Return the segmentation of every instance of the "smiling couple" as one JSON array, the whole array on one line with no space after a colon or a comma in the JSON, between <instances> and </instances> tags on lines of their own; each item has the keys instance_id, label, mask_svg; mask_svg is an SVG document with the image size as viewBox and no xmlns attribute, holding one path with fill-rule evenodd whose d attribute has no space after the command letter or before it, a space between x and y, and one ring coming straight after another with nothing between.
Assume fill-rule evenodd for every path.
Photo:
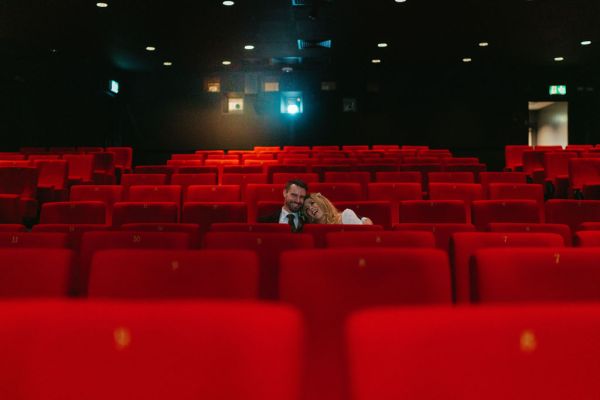
<instances>
[{"instance_id":1,"label":"smiling couple","mask_svg":"<svg viewBox=\"0 0 600 400\"><path fill-rule=\"evenodd\" d=\"M374 223L367 217L359 218L353 210L346 209L341 212L324 196L319 193L308 193L308 187L306 183L300 180L289 180L285 185L283 192L284 203L281 210L271 215L259 218L259 222L266 223L276 223L289 224L292 232L300 232L305 223L312 224L359 224L370 225Z\"/></svg>"}]
</instances>

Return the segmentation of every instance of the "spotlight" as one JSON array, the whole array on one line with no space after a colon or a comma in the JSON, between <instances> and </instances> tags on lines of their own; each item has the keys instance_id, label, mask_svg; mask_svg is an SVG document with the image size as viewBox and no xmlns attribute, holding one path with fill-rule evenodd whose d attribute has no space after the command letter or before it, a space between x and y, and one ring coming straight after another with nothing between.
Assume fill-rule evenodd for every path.
<instances>
[{"instance_id":1,"label":"spotlight","mask_svg":"<svg viewBox=\"0 0 600 400\"><path fill-rule=\"evenodd\" d=\"M302 92L283 92L281 96L281 113L284 114L295 115L303 113L303 109Z\"/></svg>"}]
</instances>

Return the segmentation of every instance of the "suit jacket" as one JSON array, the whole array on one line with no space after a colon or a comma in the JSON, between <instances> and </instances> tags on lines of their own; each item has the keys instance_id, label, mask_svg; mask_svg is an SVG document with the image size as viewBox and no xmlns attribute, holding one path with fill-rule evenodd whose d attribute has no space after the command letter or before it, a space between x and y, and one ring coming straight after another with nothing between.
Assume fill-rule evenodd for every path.
<instances>
[{"instance_id":1,"label":"suit jacket","mask_svg":"<svg viewBox=\"0 0 600 400\"><path fill-rule=\"evenodd\" d=\"M279 223L279 222L281 215L281 210L280 210L275 213L266 216L260 217L258 218L258 222L261 223ZM303 220L300 218L298 222L298 227L294 230L291 231L295 233L300 232L301 232L303 227Z\"/></svg>"}]
</instances>

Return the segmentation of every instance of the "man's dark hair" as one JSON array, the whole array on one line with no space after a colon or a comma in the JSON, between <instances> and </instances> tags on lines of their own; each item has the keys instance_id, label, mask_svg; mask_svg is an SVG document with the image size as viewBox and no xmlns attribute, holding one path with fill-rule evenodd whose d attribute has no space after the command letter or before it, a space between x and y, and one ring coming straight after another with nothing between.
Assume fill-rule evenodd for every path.
<instances>
[{"instance_id":1,"label":"man's dark hair","mask_svg":"<svg viewBox=\"0 0 600 400\"><path fill-rule=\"evenodd\" d=\"M303 190L308 191L308 187L307 185L304 181L297 179L293 179L288 181L287 181L285 185L285 190L288 191L292 185L295 185L299 187L305 189Z\"/></svg>"}]
</instances>

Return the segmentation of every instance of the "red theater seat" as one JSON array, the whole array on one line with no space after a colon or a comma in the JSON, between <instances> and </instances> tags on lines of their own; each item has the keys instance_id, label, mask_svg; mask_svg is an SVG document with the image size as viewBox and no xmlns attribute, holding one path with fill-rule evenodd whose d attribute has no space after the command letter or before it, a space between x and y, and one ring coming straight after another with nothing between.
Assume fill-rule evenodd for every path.
<instances>
[{"instance_id":1,"label":"red theater seat","mask_svg":"<svg viewBox=\"0 0 600 400\"><path fill-rule=\"evenodd\" d=\"M90 154L64 154L62 158L68 162L69 167L68 176L69 184L78 184L93 183L94 160L94 156Z\"/></svg>"},{"instance_id":2,"label":"red theater seat","mask_svg":"<svg viewBox=\"0 0 600 400\"><path fill-rule=\"evenodd\" d=\"M375 181L382 183L386 182L391 183L417 183L422 184L422 176L420 172L414 171L393 172L384 171L380 172L375 172Z\"/></svg>"},{"instance_id":3,"label":"red theater seat","mask_svg":"<svg viewBox=\"0 0 600 400\"><path fill-rule=\"evenodd\" d=\"M120 230L125 231L137 231L160 232L178 232L187 233L190 238L190 248L195 248L200 247L200 242L201 232L198 224L190 223L130 223L121 225Z\"/></svg>"},{"instance_id":4,"label":"red theater seat","mask_svg":"<svg viewBox=\"0 0 600 400\"><path fill-rule=\"evenodd\" d=\"M112 223L112 214L114 203L118 202L123 200L123 187L119 185L73 185L70 190L70 201L100 201L104 203L106 207L106 223Z\"/></svg>"},{"instance_id":5,"label":"red theater seat","mask_svg":"<svg viewBox=\"0 0 600 400\"><path fill-rule=\"evenodd\" d=\"M194 185L217 185L217 173L208 173L186 174L176 173L171 176L171 184L177 185L181 186L184 192L189 186Z\"/></svg>"},{"instance_id":6,"label":"red theater seat","mask_svg":"<svg viewBox=\"0 0 600 400\"><path fill-rule=\"evenodd\" d=\"M122 173L129 173L132 169L132 164L133 152L132 148L128 147L106 147L106 152L111 152L114 154L114 158L115 168L119 170Z\"/></svg>"},{"instance_id":7,"label":"red theater seat","mask_svg":"<svg viewBox=\"0 0 600 400\"><path fill-rule=\"evenodd\" d=\"M481 172L479 175L479 180L483 187L485 197L489 197L489 185L493 183L510 183L523 184L527 183L527 175L523 172Z\"/></svg>"},{"instance_id":8,"label":"red theater seat","mask_svg":"<svg viewBox=\"0 0 600 400\"><path fill-rule=\"evenodd\" d=\"M600 230L600 222L582 222L577 228L577 230Z\"/></svg>"},{"instance_id":9,"label":"red theater seat","mask_svg":"<svg viewBox=\"0 0 600 400\"><path fill-rule=\"evenodd\" d=\"M259 265L255 251L229 250L111 250L96 252L92 260L88 293L88 297L101 297L137 299L160 298L203 298L252 299L258 297L258 279Z\"/></svg>"},{"instance_id":10,"label":"red theater seat","mask_svg":"<svg viewBox=\"0 0 600 400\"><path fill-rule=\"evenodd\" d=\"M315 182L310 185L310 193L320 193L333 202L341 202L358 201L363 200L366 196L363 195L363 190L360 183L344 183L322 182Z\"/></svg>"},{"instance_id":11,"label":"red theater seat","mask_svg":"<svg viewBox=\"0 0 600 400\"><path fill-rule=\"evenodd\" d=\"M172 202L118 202L114 204L112 224L117 227L127 223L139 223L143 222L154 223L173 223L178 222L179 211L177 205Z\"/></svg>"},{"instance_id":12,"label":"red theater seat","mask_svg":"<svg viewBox=\"0 0 600 400\"><path fill-rule=\"evenodd\" d=\"M600 247L600 231L578 231L575 235L575 245L579 247Z\"/></svg>"},{"instance_id":13,"label":"red theater seat","mask_svg":"<svg viewBox=\"0 0 600 400\"><path fill-rule=\"evenodd\" d=\"M582 190L585 184L600 184L600 159L596 158L573 158L569 160L569 169L570 185L573 190Z\"/></svg>"},{"instance_id":14,"label":"red theater seat","mask_svg":"<svg viewBox=\"0 0 600 400\"><path fill-rule=\"evenodd\" d=\"M5 223L21 223L24 218L35 218L37 215L37 208L38 204L36 199L38 176L38 169L34 167L10 167L0 166L0 222Z\"/></svg>"},{"instance_id":15,"label":"red theater seat","mask_svg":"<svg viewBox=\"0 0 600 400\"><path fill-rule=\"evenodd\" d=\"M0 232L22 232L26 231L26 227L24 225L20 224L0 224Z\"/></svg>"},{"instance_id":16,"label":"red theater seat","mask_svg":"<svg viewBox=\"0 0 600 400\"><path fill-rule=\"evenodd\" d=\"M87 400L166 399L190 400L195 399L298 400L300 389L300 368L302 356L302 324L296 312L284 306L238 302L187 302L181 301L161 303L83 302L50 302L46 301L9 304L0 306L0 353L4 359L0 369L0 397L4 399L75 399L84 396Z\"/></svg>"},{"instance_id":17,"label":"red theater seat","mask_svg":"<svg viewBox=\"0 0 600 400\"><path fill-rule=\"evenodd\" d=\"M509 171L513 171L522 170L523 166L523 154L527 151L533 150L533 146L523 145L505 145L505 168Z\"/></svg>"},{"instance_id":18,"label":"red theater seat","mask_svg":"<svg viewBox=\"0 0 600 400\"><path fill-rule=\"evenodd\" d=\"M474 200L480 200L484 198L482 186L480 184L458 183L440 183L430 182L429 187L429 200L461 200L465 202L467 208Z\"/></svg>"},{"instance_id":19,"label":"red theater seat","mask_svg":"<svg viewBox=\"0 0 600 400\"><path fill-rule=\"evenodd\" d=\"M185 195L184 202L240 202L240 185L191 185L188 189Z\"/></svg>"},{"instance_id":20,"label":"red theater seat","mask_svg":"<svg viewBox=\"0 0 600 400\"><path fill-rule=\"evenodd\" d=\"M262 299L278 299L278 292L277 288L279 277L280 256L283 251L297 249L309 249L314 247L314 240L311 235L294 233L236 232L208 232L204 238L204 246L208 249L243 249L252 250L257 253L260 265L260 277L259 292Z\"/></svg>"},{"instance_id":21,"label":"red theater seat","mask_svg":"<svg viewBox=\"0 0 600 400\"><path fill-rule=\"evenodd\" d=\"M63 160L36 160L35 165L39 172L37 186L39 201L62 201L67 200L68 165L67 161Z\"/></svg>"},{"instance_id":22,"label":"red theater seat","mask_svg":"<svg viewBox=\"0 0 600 400\"><path fill-rule=\"evenodd\" d=\"M133 185L164 185L168 183L168 178L166 174L154 173L149 173L145 174L139 173L133 174L123 174L121 177L121 184L124 188L124 192L127 192L129 187Z\"/></svg>"},{"instance_id":23,"label":"red theater seat","mask_svg":"<svg viewBox=\"0 0 600 400\"><path fill-rule=\"evenodd\" d=\"M478 307L411 309L401 308L364 311L353 316L348 324L349 367L352 396L353 400L448 399L476 400L535 399L559 400L568 399L592 399L600 390L600 365L596 362L600 354L600 346L597 340L600 334L600 308L596 305L563 305L529 306L522 305L517 307Z\"/></svg>"},{"instance_id":24,"label":"red theater seat","mask_svg":"<svg viewBox=\"0 0 600 400\"><path fill-rule=\"evenodd\" d=\"M62 233L50 233L28 232L0 232L0 248L68 248L69 244L67 235Z\"/></svg>"},{"instance_id":25,"label":"red theater seat","mask_svg":"<svg viewBox=\"0 0 600 400\"><path fill-rule=\"evenodd\" d=\"M472 221L478 230L488 230L488 223L499 222L510 222L533 223L539 223L544 221L541 219L540 206L537 201L533 200L479 200L472 203L471 212L472 210Z\"/></svg>"},{"instance_id":26,"label":"red theater seat","mask_svg":"<svg viewBox=\"0 0 600 400\"><path fill-rule=\"evenodd\" d=\"M428 172L428 181L431 183L462 183L473 184L475 181L473 172Z\"/></svg>"},{"instance_id":27,"label":"red theater seat","mask_svg":"<svg viewBox=\"0 0 600 400\"><path fill-rule=\"evenodd\" d=\"M382 231L383 227L379 225L354 225L332 224L305 224L302 229L302 233L312 234L316 247L322 248L326 246L326 235L331 232L352 232L356 231L360 232L373 231Z\"/></svg>"},{"instance_id":28,"label":"red theater seat","mask_svg":"<svg viewBox=\"0 0 600 400\"><path fill-rule=\"evenodd\" d=\"M170 202L176 204L179 210L181 203L181 186L177 185L134 185L129 188L128 201L133 202Z\"/></svg>"},{"instance_id":29,"label":"red theater seat","mask_svg":"<svg viewBox=\"0 0 600 400\"><path fill-rule=\"evenodd\" d=\"M85 293L88 285L89 270L93 256L96 251L112 249L161 249L184 250L189 248L190 240L189 234L180 232L112 231L92 231L84 233L81 240L80 261L79 269L76 273L76 277L75 288L78 293Z\"/></svg>"},{"instance_id":30,"label":"red theater seat","mask_svg":"<svg viewBox=\"0 0 600 400\"><path fill-rule=\"evenodd\" d=\"M93 224L37 224L32 227L32 232L38 233L45 232L66 234L67 238L68 247L73 249L77 252L81 247L81 240L83 233L91 231L105 231L110 230L111 226L107 225Z\"/></svg>"},{"instance_id":31,"label":"red theater seat","mask_svg":"<svg viewBox=\"0 0 600 400\"><path fill-rule=\"evenodd\" d=\"M464 223L400 223L393 226L393 230L404 231L421 231L432 232L435 238L436 247L448 252L450 247L450 239L452 234L458 232L470 232L475 231L475 225Z\"/></svg>"},{"instance_id":32,"label":"red theater seat","mask_svg":"<svg viewBox=\"0 0 600 400\"><path fill-rule=\"evenodd\" d=\"M289 233L290 229L289 225L285 224L273 223L215 223L210 226L210 231L217 232L274 232Z\"/></svg>"},{"instance_id":33,"label":"red theater seat","mask_svg":"<svg viewBox=\"0 0 600 400\"><path fill-rule=\"evenodd\" d=\"M177 172L177 167L173 166L163 165L139 165L134 167L134 172L137 174L163 174L167 176L167 183L169 183L170 177L173 173Z\"/></svg>"},{"instance_id":34,"label":"red theater seat","mask_svg":"<svg viewBox=\"0 0 600 400\"><path fill-rule=\"evenodd\" d=\"M70 201L68 202L58 202L46 203L42 205L40 216L40 223L45 224L106 224L106 205L100 201Z\"/></svg>"},{"instance_id":35,"label":"red theater seat","mask_svg":"<svg viewBox=\"0 0 600 400\"><path fill-rule=\"evenodd\" d=\"M283 185L290 180L298 179L308 184L319 181L319 175L315 173L273 173L272 184L278 184Z\"/></svg>"},{"instance_id":36,"label":"red theater seat","mask_svg":"<svg viewBox=\"0 0 600 400\"><path fill-rule=\"evenodd\" d=\"M438 200L434 201L426 200L415 200L411 201L401 201L399 205L399 223L467 223L467 214L464 202L459 200Z\"/></svg>"},{"instance_id":37,"label":"red theater seat","mask_svg":"<svg viewBox=\"0 0 600 400\"><path fill-rule=\"evenodd\" d=\"M560 223L569 225L574 232L582 222L600 222L600 200L574 200L552 199L547 201L545 206L546 218L546 222L551 223Z\"/></svg>"},{"instance_id":38,"label":"red theater seat","mask_svg":"<svg viewBox=\"0 0 600 400\"><path fill-rule=\"evenodd\" d=\"M345 376L345 343L341 338L346 317L355 310L376 306L394 305L449 304L451 300L450 273L446 253L436 249L357 249L342 248L332 249L289 251L282 254L280 288L281 300L300 309L306 321L307 343L307 353L305 399L321 399L334 400L347 398L347 391L350 383Z\"/></svg>"},{"instance_id":39,"label":"red theater seat","mask_svg":"<svg viewBox=\"0 0 600 400\"><path fill-rule=\"evenodd\" d=\"M420 183L408 183L374 182L368 184L368 200L384 200L398 202L404 200L422 200L422 189Z\"/></svg>"},{"instance_id":40,"label":"red theater seat","mask_svg":"<svg viewBox=\"0 0 600 400\"><path fill-rule=\"evenodd\" d=\"M360 184L363 190L363 193L366 193L367 186L371 180L371 174L368 172L358 172L356 171L344 172L326 171L324 174L324 182L336 182L334 183L343 182L356 183Z\"/></svg>"},{"instance_id":41,"label":"red theater seat","mask_svg":"<svg viewBox=\"0 0 600 400\"><path fill-rule=\"evenodd\" d=\"M244 198L248 205L248 222L255 222L257 219L257 202L278 202L283 204L283 199L284 185L280 184L250 184L246 186Z\"/></svg>"},{"instance_id":42,"label":"red theater seat","mask_svg":"<svg viewBox=\"0 0 600 400\"><path fill-rule=\"evenodd\" d=\"M522 248L520 249L490 249L480 250L475 253L472 278L472 301L478 303L519 302L532 302L553 301L557 302L600 301L600 268L598 264L600 249L590 248L581 249L568 248Z\"/></svg>"},{"instance_id":43,"label":"red theater seat","mask_svg":"<svg viewBox=\"0 0 600 400\"><path fill-rule=\"evenodd\" d=\"M224 173L222 176L222 185L239 185L243 194L247 184L264 184L268 183L267 174L257 173Z\"/></svg>"},{"instance_id":44,"label":"red theater seat","mask_svg":"<svg viewBox=\"0 0 600 400\"><path fill-rule=\"evenodd\" d=\"M523 172L481 172L479 175L480 183L485 186L494 183L527 183L527 175Z\"/></svg>"},{"instance_id":45,"label":"red theater seat","mask_svg":"<svg viewBox=\"0 0 600 400\"><path fill-rule=\"evenodd\" d=\"M242 223L247 223L247 206L245 202L189 202L184 204L181 222L198 224L202 233L208 231L213 223L233 222Z\"/></svg>"},{"instance_id":46,"label":"red theater seat","mask_svg":"<svg viewBox=\"0 0 600 400\"><path fill-rule=\"evenodd\" d=\"M490 232L520 232L543 233L555 233L561 235L566 246L571 246L573 241L572 232L568 225L563 224L537 223L490 223L488 225Z\"/></svg>"},{"instance_id":47,"label":"red theater seat","mask_svg":"<svg viewBox=\"0 0 600 400\"><path fill-rule=\"evenodd\" d=\"M13 249L1 248L0 253L0 298L31 297L56 297L67 296L70 278L74 261L74 252L66 249L36 249L32 248L26 249Z\"/></svg>"},{"instance_id":48,"label":"red theater seat","mask_svg":"<svg viewBox=\"0 0 600 400\"><path fill-rule=\"evenodd\" d=\"M544 193L542 184L510 183L493 183L489 185L489 199L493 200L508 199L529 199L537 201L542 206L544 202Z\"/></svg>"},{"instance_id":49,"label":"red theater seat","mask_svg":"<svg viewBox=\"0 0 600 400\"><path fill-rule=\"evenodd\" d=\"M390 247L394 248L407 247L422 247L431 248L435 247L435 237L431 232L419 231L369 231L365 232L332 232L326 234L326 248L349 247Z\"/></svg>"},{"instance_id":50,"label":"red theater seat","mask_svg":"<svg viewBox=\"0 0 600 400\"><path fill-rule=\"evenodd\" d=\"M470 283L471 278L469 269L472 257L478 249L493 247L507 247L511 248L520 247L554 247L565 246L561 235L550 233L507 233L485 232L464 232L462 233L456 233L452 236L451 249L452 264L454 273L454 280L456 301L460 303L468 302L471 297Z\"/></svg>"}]
</instances>

